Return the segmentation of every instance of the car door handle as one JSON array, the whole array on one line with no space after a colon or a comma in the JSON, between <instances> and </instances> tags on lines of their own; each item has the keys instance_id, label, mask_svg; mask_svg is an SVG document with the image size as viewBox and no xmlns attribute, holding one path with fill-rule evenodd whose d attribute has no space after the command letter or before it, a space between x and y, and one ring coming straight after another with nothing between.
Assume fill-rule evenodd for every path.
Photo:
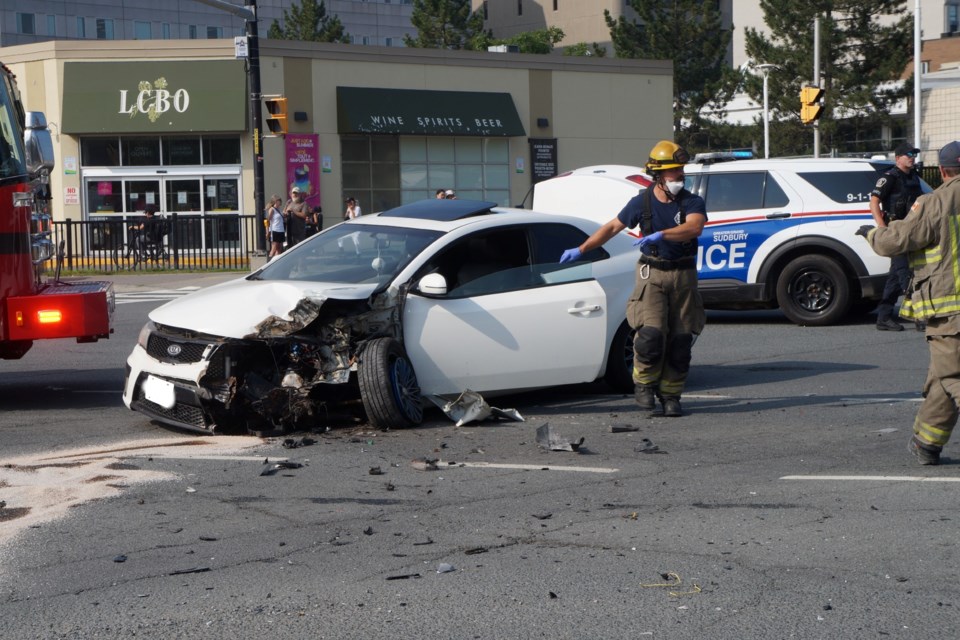
<instances>
[{"instance_id":1,"label":"car door handle","mask_svg":"<svg viewBox=\"0 0 960 640\"><path fill-rule=\"evenodd\" d=\"M600 305L588 305L586 306L569 308L567 312L571 314L584 314L598 311L602 310Z\"/></svg>"},{"instance_id":2,"label":"car door handle","mask_svg":"<svg viewBox=\"0 0 960 640\"><path fill-rule=\"evenodd\" d=\"M767 219L783 219L791 217L792 214L788 212L776 212L765 215Z\"/></svg>"}]
</instances>

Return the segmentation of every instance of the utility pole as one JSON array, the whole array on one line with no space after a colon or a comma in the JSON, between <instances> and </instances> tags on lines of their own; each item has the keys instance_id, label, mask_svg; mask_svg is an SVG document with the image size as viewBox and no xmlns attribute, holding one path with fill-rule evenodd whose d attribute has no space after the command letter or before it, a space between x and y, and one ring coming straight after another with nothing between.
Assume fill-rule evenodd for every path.
<instances>
[{"instance_id":1,"label":"utility pole","mask_svg":"<svg viewBox=\"0 0 960 640\"><path fill-rule=\"evenodd\" d=\"M769 63L764 63L756 66L762 72L763 80L763 113L764 135L764 159L769 158L769 117L768 94L768 73L777 66Z\"/></svg>"},{"instance_id":2,"label":"utility pole","mask_svg":"<svg viewBox=\"0 0 960 640\"><path fill-rule=\"evenodd\" d=\"M266 250L265 235L262 231L265 203L263 165L263 136L261 127L262 115L258 31L257 0L249 0L245 7L238 6L224 0L195 0L195 1L230 13L245 20L248 55L247 73L250 105L250 125L253 144L253 163L255 212L257 223L254 233L258 239L257 245L260 250Z\"/></svg>"},{"instance_id":3,"label":"utility pole","mask_svg":"<svg viewBox=\"0 0 960 640\"><path fill-rule=\"evenodd\" d=\"M814 22L814 47L813 56L814 60L813 65L813 85L820 88L820 22L819 17L815 17ZM819 121L815 120L813 124L814 128L814 158L820 158L820 136Z\"/></svg>"},{"instance_id":4,"label":"utility pole","mask_svg":"<svg viewBox=\"0 0 960 640\"><path fill-rule=\"evenodd\" d=\"M923 150L921 142L921 118L922 96L922 70L921 51L922 45L921 40L922 36L921 23L921 0L916 0L914 14L914 102L913 106L914 110L914 138L913 142L914 146Z\"/></svg>"}]
</instances>

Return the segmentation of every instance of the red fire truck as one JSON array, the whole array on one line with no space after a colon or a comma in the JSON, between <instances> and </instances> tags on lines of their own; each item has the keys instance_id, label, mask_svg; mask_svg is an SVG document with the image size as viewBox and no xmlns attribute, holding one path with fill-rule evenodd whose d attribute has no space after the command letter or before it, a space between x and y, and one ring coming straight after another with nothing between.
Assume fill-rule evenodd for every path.
<instances>
[{"instance_id":1,"label":"red fire truck","mask_svg":"<svg viewBox=\"0 0 960 640\"><path fill-rule=\"evenodd\" d=\"M59 277L45 278L45 267L55 254L48 206L50 201L49 178L54 165L53 146L44 115L39 112L25 112L13 75L8 68L0 64L0 359L20 359L38 339L74 338L79 342L94 342L111 334L115 302L112 284L108 282L62 282Z\"/></svg>"}]
</instances>

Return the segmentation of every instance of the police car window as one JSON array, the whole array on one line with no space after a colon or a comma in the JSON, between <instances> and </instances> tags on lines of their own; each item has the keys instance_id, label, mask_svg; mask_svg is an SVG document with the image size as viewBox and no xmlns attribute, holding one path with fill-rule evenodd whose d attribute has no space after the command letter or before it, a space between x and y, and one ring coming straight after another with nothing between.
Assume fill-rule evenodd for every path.
<instances>
[{"instance_id":1,"label":"police car window","mask_svg":"<svg viewBox=\"0 0 960 640\"><path fill-rule=\"evenodd\" d=\"M818 172L798 173L797 175L835 202L842 203L869 203L870 193L878 179L879 173L871 169L861 171L827 172Z\"/></svg>"},{"instance_id":2,"label":"police car window","mask_svg":"<svg viewBox=\"0 0 960 640\"><path fill-rule=\"evenodd\" d=\"M708 215L712 212L717 212L756 209L783 206L788 202L787 196L772 177L766 172L749 172L745 173L720 173L709 175L706 182L705 199Z\"/></svg>"}]
</instances>

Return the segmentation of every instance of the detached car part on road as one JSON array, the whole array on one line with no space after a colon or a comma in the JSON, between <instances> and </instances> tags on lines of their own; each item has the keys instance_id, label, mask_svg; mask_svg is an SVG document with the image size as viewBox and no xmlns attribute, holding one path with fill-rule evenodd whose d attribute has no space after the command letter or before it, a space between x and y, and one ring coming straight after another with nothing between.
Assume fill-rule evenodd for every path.
<instances>
[{"instance_id":1,"label":"detached car part on road","mask_svg":"<svg viewBox=\"0 0 960 640\"><path fill-rule=\"evenodd\" d=\"M732 153L700 154L685 167L687 189L705 198L708 221L700 239L697 260L700 291L707 309L750 309L779 307L789 320L802 325L832 325L842 320L850 309L870 310L883 291L890 259L877 256L855 232L862 224L872 224L868 198L881 173L894 165L884 160L821 158L745 160ZM629 199L651 184L642 168L618 165L584 167L534 185L532 204L533 210L588 217L602 223L616 216ZM923 182L924 192L932 190Z\"/></svg>"},{"instance_id":2,"label":"detached car part on road","mask_svg":"<svg viewBox=\"0 0 960 640\"><path fill-rule=\"evenodd\" d=\"M406 427L421 422L423 397L451 400L467 389L488 395L605 379L619 392L632 390L632 333L624 320L626 301L633 287L636 252L625 234L573 264L557 263L565 247L580 245L600 225L589 220L496 207L495 203L464 200L427 200L339 224L294 247L249 276L190 294L153 310L128 360L123 402L159 422L198 431L293 429L322 424L330 407L359 398L371 423L382 428Z\"/></svg>"}]
</instances>

